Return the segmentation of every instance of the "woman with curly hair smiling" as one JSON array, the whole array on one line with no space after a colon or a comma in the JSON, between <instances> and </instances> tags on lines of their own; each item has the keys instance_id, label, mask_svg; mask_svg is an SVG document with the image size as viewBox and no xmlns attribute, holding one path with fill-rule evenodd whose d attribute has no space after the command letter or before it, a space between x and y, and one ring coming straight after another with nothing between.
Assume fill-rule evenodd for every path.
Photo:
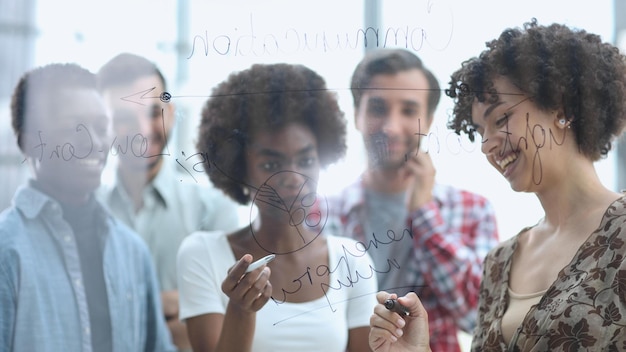
<instances>
[{"instance_id":1,"label":"woman with curly hair smiling","mask_svg":"<svg viewBox=\"0 0 626 352\"><path fill-rule=\"evenodd\" d=\"M234 74L217 86L203 109L197 146L207 159L206 170L213 184L242 205L253 202L258 210L258 216L247 226L232 233L214 232L199 232L188 237L179 248L178 258L181 310L181 320L185 318L192 347L197 351L363 351L368 349L369 320L377 284L370 257L350 239L321 233L327 212L325 200L315 192L319 171L344 156L346 149L346 125L334 94L327 90L324 80L315 72L301 65L280 64L258 65ZM270 254L276 255L274 260L250 272L246 271L252 261Z\"/></svg>"},{"instance_id":2,"label":"woman with curly hair smiling","mask_svg":"<svg viewBox=\"0 0 626 352\"><path fill-rule=\"evenodd\" d=\"M477 57L468 60L452 75L448 95L456 100L449 127L472 138L478 133L481 138L482 150L488 160L508 181L514 191L535 193L546 214L538 223L525 228L490 252L486 259L481 287L477 326L472 341L472 351L613 351L626 350L626 197L602 185L595 171L594 162L607 155L614 140L621 135L626 119L626 60L618 49L583 29L571 29L559 23L541 27L534 19L522 28L507 29ZM375 351L426 351L428 338L426 314L415 294L398 299L411 308L413 317L399 323L393 313L377 305L372 322L370 345ZM390 294L380 292L378 298L380 302ZM404 327L405 333L403 337L395 329Z\"/></svg>"}]
</instances>

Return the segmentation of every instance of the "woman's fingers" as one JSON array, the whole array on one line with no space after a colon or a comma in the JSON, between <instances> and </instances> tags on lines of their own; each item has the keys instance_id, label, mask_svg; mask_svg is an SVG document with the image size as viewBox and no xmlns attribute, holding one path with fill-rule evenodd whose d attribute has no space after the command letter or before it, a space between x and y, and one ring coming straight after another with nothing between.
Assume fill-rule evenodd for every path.
<instances>
[{"instance_id":1,"label":"woman's fingers","mask_svg":"<svg viewBox=\"0 0 626 352\"><path fill-rule=\"evenodd\" d=\"M253 311L257 311L263 307L267 302L270 298L272 294L272 287L269 278L271 272L268 266L262 271L267 274L267 278L268 278L258 294L256 296L253 301L252 306Z\"/></svg>"},{"instance_id":2,"label":"woman's fingers","mask_svg":"<svg viewBox=\"0 0 626 352\"><path fill-rule=\"evenodd\" d=\"M429 335L428 316L417 295L413 291L402 297L399 297L395 294L390 294L386 292L379 292L376 297L378 302L374 309L374 313L370 319L370 327L369 344L371 349L377 352L398 351L429 351ZM403 316L385 307L384 302L388 299L395 299L400 304L409 310L409 316Z\"/></svg>"},{"instance_id":3,"label":"woman's fingers","mask_svg":"<svg viewBox=\"0 0 626 352\"><path fill-rule=\"evenodd\" d=\"M247 273L245 271L252 261L252 256L246 254L230 269L228 274L222 285L223 292L230 298L231 302L240 306L245 309L257 311L270 299L272 291L269 279L271 272L269 267L264 266Z\"/></svg>"},{"instance_id":4,"label":"woman's fingers","mask_svg":"<svg viewBox=\"0 0 626 352\"><path fill-rule=\"evenodd\" d=\"M405 326L405 322L403 318L397 313L387 309L382 305L380 304L375 306L374 310L374 314L370 317L370 326L385 330L397 338L401 337L403 334L402 328Z\"/></svg>"}]
</instances>

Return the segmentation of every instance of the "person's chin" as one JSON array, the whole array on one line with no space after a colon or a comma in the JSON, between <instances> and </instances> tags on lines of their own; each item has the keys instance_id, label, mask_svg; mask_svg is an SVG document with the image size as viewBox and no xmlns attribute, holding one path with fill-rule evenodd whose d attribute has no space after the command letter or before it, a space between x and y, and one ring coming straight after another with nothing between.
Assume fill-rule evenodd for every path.
<instances>
[{"instance_id":1,"label":"person's chin","mask_svg":"<svg viewBox=\"0 0 626 352\"><path fill-rule=\"evenodd\" d=\"M158 166L163 156L157 155L159 156L145 157L134 157L136 156L129 157L125 157L124 160L120 160L120 166L121 166L128 170L132 170L136 172L147 172L153 169Z\"/></svg>"},{"instance_id":2,"label":"person's chin","mask_svg":"<svg viewBox=\"0 0 626 352\"><path fill-rule=\"evenodd\" d=\"M397 170L403 167L405 163L406 162L404 158L396 158L386 157L388 158L383 158L379 159L374 163L374 167L383 170L388 171L392 171Z\"/></svg>"}]
</instances>

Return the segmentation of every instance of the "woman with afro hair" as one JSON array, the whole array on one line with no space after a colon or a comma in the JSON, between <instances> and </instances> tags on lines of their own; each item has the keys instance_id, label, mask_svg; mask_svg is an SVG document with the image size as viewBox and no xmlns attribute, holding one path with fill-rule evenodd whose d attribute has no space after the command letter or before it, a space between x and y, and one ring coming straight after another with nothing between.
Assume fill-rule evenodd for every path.
<instances>
[{"instance_id":1,"label":"woman with afro hair","mask_svg":"<svg viewBox=\"0 0 626 352\"><path fill-rule=\"evenodd\" d=\"M180 315L186 322L191 343L195 351L368 351L369 317L374 306L377 283L371 259L352 239L322 233L328 209L324 197L315 192L320 170L344 156L346 149L346 123L333 92L328 90L322 77L305 66L286 64L256 64L250 68L233 74L216 87L203 109L197 146L207 161L205 168L213 184L242 205L253 203L258 212L250 224L232 233L216 232L198 232L186 238L178 251L178 272L181 308ZM250 272L246 271L252 261L273 254L274 260Z\"/></svg>"},{"instance_id":2,"label":"woman with afro hair","mask_svg":"<svg viewBox=\"0 0 626 352\"><path fill-rule=\"evenodd\" d=\"M472 351L624 351L626 345L626 197L609 189L601 183L594 168L594 162L607 155L615 139L621 135L626 119L626 60L617 48L603 41L597 35L558 24L541 26L534 19L522 28L507 29L478 56L467 61L452 75L448 94L456 103L448 126L458 133L465 132L472 140L478 134L483 152L492 166L505 177L514 191L535 193L545 213L543 217L494 249L486 257L479 301L478 324L473 336ZM428 335L426 313L415 294L398 299L412 309L411 317L401 324L394 321L394 315L378 305L371 323L370 345L374 351L427 351ZM390 295L381 291L378 295L379 302ZM404 327L403 337L395 329Z\"/></svg>"}]
</instances>

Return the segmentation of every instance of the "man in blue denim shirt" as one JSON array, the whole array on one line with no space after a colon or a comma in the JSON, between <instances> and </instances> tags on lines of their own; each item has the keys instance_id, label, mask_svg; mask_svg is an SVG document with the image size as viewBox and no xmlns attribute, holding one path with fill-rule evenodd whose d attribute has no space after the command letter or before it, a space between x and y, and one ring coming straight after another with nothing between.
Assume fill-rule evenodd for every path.
<instances>
[{"instance_id":1,"label":"man in blue denim shirt","mask_svg":"<svg viewBox=\"0 0 626 352\"><path fill-rule=\"evenodd\" d=\"M74 64L52 64L27 72L18 83L11 101L12 122L19 146L33 170L33 179L16 191L12 206L0 214L0 347L9 351L171 351L173 347L162 314L157 281L147 247L136 234L109 215L92 194L100 184L100 177L107 158L110 133L110 120L103 101L96 89L96 78L92 73Z\"/></svg>"}]
</instances>

